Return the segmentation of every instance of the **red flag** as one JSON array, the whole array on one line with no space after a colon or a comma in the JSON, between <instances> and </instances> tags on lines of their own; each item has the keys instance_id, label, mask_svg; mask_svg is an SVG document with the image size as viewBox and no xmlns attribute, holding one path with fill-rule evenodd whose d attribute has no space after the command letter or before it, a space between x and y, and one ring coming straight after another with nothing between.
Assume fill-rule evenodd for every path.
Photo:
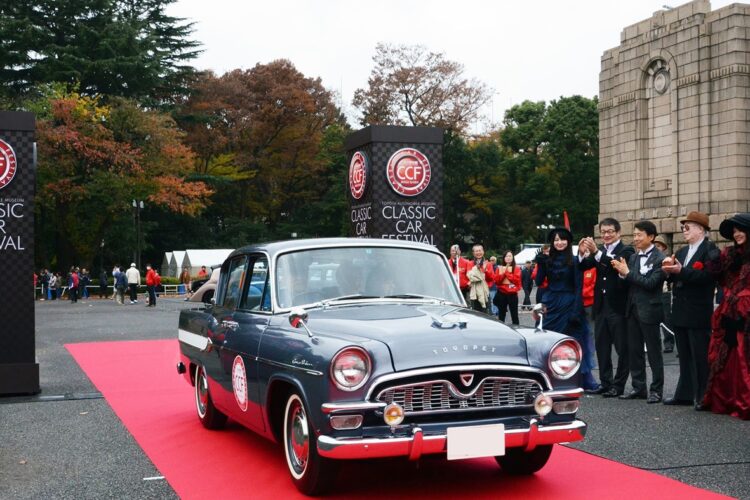
<instances>
[{"instance_id":1,"label":"red flag","mask_svg":"<svg viewBox=\"0 0 750 500\"><path fill-rule=\"evenodd\" d=\"M570 232L570 224L568 216L567 211L564 210L563 213L564 224L565 228L569 230Z\"/></svg>"}]
</instances>

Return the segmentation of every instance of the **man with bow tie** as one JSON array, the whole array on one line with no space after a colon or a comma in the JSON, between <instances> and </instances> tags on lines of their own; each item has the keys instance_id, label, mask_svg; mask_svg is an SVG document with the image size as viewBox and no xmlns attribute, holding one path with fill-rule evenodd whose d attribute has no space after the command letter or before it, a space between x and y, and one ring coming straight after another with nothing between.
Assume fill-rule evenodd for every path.
<instances>
[{"instance_id":1,"label":"man with bow tie","mask_svg":"<svg viewBox=\"0 0 750 500\"><path fill-rule=\"evenodd\" d=\"M677 251L674 255L663 260L662 268L673 285L672 320L679 359L680 373L674 396L664 400L664 405L693 405L697 411L703 410L702 402L708 378L708 349L711 332L711 318L713 311L713 295L715 284L713 277L706 268L706 263L719 257L719 251L713 242L708 239L707 234L710 229L708 215L697 211L691 211L686 218L680 221L683 235L688 245Z\"/></svg>"},{"instance_id":2,"label":"man with bow tie","mask_svg":"<svg viewBox=\"0 0 750 500\"><path fill-rule=\"evenodd\" d=\"M645 220L635 223L633 233L633 240L636 250L627 263L623 258L611 261L621 279L627 281L629 286L626 307L630 371L633 390L629 393L621 395L619 399L647 399L647 404L659 403L662 399L664 379L664 372L659 324L663 321L663 310L661 300L662 289L666 276L661 267L665 257L655 246L653 242L658 233L655 225L650 221ZM647 353L652 375L652 381L647 392L644 341L647 347Z\"/></svg>"},{"instance_id":3,"label":"man with bow tie","mask_svg":"<svg viewBox=\"0 0 750 500\"><path fill-rule=\"evenodd\" d=\"M628 283L619 277L611 262L621 258L628 260L635 250L621 241L621 225L615 218L603 218L599 224L599 231L603 244L597 247L592 237L584 238L579 244L580 269L587 270L596 267L596 281L594 291L593 313L595 324L594 335L601 387L602 397L610 398L622 395L629 375L629 367L625 313ZM614 370L612 358L613 346L618 356L617 368Z\"/></svg>"}]
</instances>

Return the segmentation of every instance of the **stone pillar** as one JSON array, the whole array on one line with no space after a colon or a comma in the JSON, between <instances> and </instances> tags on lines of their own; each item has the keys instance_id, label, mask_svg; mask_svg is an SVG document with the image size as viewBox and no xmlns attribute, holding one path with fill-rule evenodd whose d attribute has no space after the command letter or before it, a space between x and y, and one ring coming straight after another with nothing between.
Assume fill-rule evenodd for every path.
<instances>
[{"instance_id":1,"label":"stone pillar","mask_svg":"<svg viewBox=\"0 0 750 500\"><path fill-rule=\"evenodd\" d=\"M35 119L33 113L10 112L2 111L0 117L0 266L3 271L3 282L0 290L0 395L19 394L32 394L40 392L39 379L39 368L35 356L35 326L33 276L34 270L34 207L36 164Z\"/></svg>"},{"instance_id":2,"label":"stone pillar","mask_svg":"<svg viewBox=\"0 0 750 500\"><path fill-rule=\"evenodd\" d=\"M348 135L345 144L350 162L347 187L350 206L351 236L415 241L430 244L442 249L443 227L443 206L442 195L443 173L442 157L443 143L443 130L438 128L418 127L371 126Z\"/></svg>"}]
</instances>

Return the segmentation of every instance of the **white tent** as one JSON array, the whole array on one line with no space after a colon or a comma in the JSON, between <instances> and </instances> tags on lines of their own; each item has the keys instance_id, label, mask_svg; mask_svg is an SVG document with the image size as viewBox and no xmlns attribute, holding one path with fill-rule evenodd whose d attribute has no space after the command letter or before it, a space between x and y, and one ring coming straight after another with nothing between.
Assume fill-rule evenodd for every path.
<instances>
[{"instance_id":1,"label":"white tent","mask_svg":"<svg viewBox=\"0 0 750 500\"><path fill-rule=\"evenodd\" d=\"M170 266L172 254L174 252L165 252L163 260L160 268L159 269L160 273L164 276L171 276L170 271Z\"/></svg>"},{"instance_id":2,"label":"white tent","mask_svg":"<svg viewBox=\"0 0 750 500\"><path fill-rule=\"evenodd\" d=\"M234 249L187 249L185 253L180 269L183 267L187 267L191 275L195 276L200 270L201 266L206 266L209 273L212 266L223 264L224 261Z\"/></svg>"},{"instance_id":3,"label":"white tent","mask_svg":"<svg viewBox=\"0 0 750 500\"><path fill-rule=\"evenodd\" d=\"M169 266L168 276L179 277L183 266L183 262L185 254L185 251L173 251L170 261Z\"/></svg>"},{"instance_id":4,"label":"white tent","mask_svg":"<svg viewBox=\"0 0 750 500\"><path fill-rule=\"evenodd\" d=\"M516 264L520 265L524 264L528 261L533 261L536 255L540 248L526 248L514 255ZM578 254L578 245L573 245L573 254L576 255Z\"/></svg>"}]
</instances>

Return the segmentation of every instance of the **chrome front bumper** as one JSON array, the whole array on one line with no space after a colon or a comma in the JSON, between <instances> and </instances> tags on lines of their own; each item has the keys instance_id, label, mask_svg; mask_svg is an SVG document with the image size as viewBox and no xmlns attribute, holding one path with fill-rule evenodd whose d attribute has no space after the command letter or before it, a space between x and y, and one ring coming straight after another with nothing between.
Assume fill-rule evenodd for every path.
<instances>
[{"instance_id":1,"label":"chrome front bumper","mask_svg":"<svg viewBox=\"0 0 750 500\"><path fill-rule=\"evenodd\" d=\"M319 437L317 447L320 455L328 458L339 459L357 459L406 456L411 460L418 460L422 455L446 453L447 434L431 435L426 436L420 427L415 427L411 437L378 438L364 439L338 439L324 435ZM544 425L536 419L532 418L528 429L509 429L505 431L505 448L523 448L527 451L533 450L536 446L579 441L585 437L587 426L583 421L577 420L569 423Z\"/></svg>"}]
</instances>

